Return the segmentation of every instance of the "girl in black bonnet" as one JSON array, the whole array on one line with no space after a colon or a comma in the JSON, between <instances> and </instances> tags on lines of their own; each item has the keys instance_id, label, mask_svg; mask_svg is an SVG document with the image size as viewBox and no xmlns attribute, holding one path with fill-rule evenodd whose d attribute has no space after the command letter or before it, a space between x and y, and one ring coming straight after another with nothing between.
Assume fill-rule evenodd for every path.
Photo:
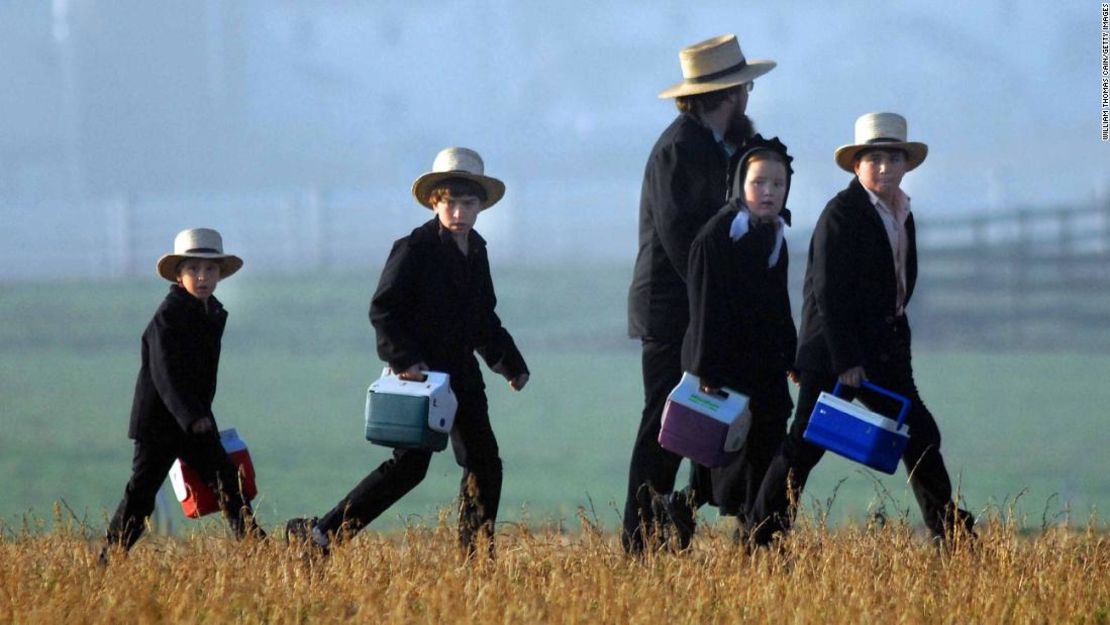
<instances>
[{"instance_id":1,"label":"girl in black bonnet","mask_svg":"<svg viewBox=\"0 0 1110 625\"><path fill-rule=\"evenodd\" d=\"M701 230L690 248L687 285L690 305L690 322L683 342L682 369L699 376L704 391L714 392L725 386L749 396L752 425L745 445L727 465L711 470L711 484L695 484L688 496L689 505L707 501L718 506L722 514L738 516L741 538L747 537L750 509L769 462L785 436L786 426L793 404L786 381L794 376L794 360L797 338L787 287L788 252L783 230L789 223L789 213L785 208L792 171L786 148L777 138L765 139L757 133L740 148L741 155L729 200Z\"/></svg>"}]
</instances>

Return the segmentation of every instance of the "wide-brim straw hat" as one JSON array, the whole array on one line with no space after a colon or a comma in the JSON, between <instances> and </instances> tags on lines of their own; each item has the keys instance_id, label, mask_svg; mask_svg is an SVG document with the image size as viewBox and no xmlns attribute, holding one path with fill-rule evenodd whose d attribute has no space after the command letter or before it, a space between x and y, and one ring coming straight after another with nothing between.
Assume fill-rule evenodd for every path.
<instances>
[{"instance_id":1,"label":"wide-brim straw hat","mask_svg":"<svg viewBox=\"0 0 1110 625\"><path fill-rule=\"evenodd\" d=\"M222 239L218 231L207 228L194 228L181 231L175 236L173 253L163 255L157 262L156 268L158 275L172 282L176 282L178 265L183 261L190 258L196 258L214 260L220 265L220 276L221 280L230 276L239 270L243 264L243 260L237 256L224 253Z\"/></svg>"},{"instance_id":2,"label":"wide-brim straw hat","mask_svg":"<svg viewBox=\"0 0 1110 625\"><path fill-rule=\"evenodd\" d=\"M500 179L484 175L484 163L481 157L476 151L461 147L450 147L440 151L434 159L432 170L418 177L412 185L412 193L418 202L428 208L434 208L429 200L429 194L436 184L448 179L455 178L469 180L478 184L485 190L486 198L481 209L486 209L497 203L505 194L505 185Z\"/></svg>"},{"instance_id":3,"label":"wide-brim straw hat","mask_svg":"<svg viewBox=\"0 0 1110 625\"><path fill-rule=\"evenodd\" d=\"M776 62L771 60L746 60L737 39L734 34L727 34L705 40L682 49L678 54L684 80L659 93L658 97L662 99L701 94L725 89L749 82L768 72L776 66Z\"/></svg>"},{"instance_id":4,"label":"wide-brim straw hat","mask_svg":"<svg viewBox=\"0 0 1110 625\"><path fill-rule=\"evenodd\" d=\"M929 149L925 143L907 141L907 123L905 118L899 114L886 112L876 112L860 116L855 123L855 143L842 146L835 151L834 158L839 167L848 172L854 172L855 161L861 151L878 148L903 150L907 155L906 171L913 170L925 160Z\"/></svg>"}]
</instances>

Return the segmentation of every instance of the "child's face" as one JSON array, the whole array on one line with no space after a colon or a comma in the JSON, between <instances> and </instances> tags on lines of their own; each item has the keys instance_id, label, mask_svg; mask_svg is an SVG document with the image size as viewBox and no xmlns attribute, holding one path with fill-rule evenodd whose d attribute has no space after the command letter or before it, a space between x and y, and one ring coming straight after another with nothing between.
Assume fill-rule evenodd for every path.
<instances>
[{"instance_id":1,"label":"child's face","mask_svg":"<svg viewBox=\"0 0 1110 625\"><path fill-rule=\"evenodd\" d=\"M760 221L770 221L777 217L782 210L786 191L786 169L784 165L777 161L763 159L751 162L747 168L744 183L744 201L752 216Z\"/></svg>"},{"instance_id":2,"label":"child's face","mask_svg":"<svg viewBox=\"0 0 1110 625\"><path fill-rule=\"evenodd\" d=\"M221 274L220 266L216 261L208 259L190 258L181 262L178 268L178 283L192 296L205 302L215 290Z\"/></svg>"},{"instance_id":3,"label":"child's face","mask_svg":"<svg viewBox=\"0 0 1110 625\"><path fill-rule=\"evenodd\" d=\"M880 150L867 151L856 161L855 170L861 184L880 197L888 196L900 189L900 184L906 172L907 163L905 153L900 150Z\"/></svg>"},{"instance_id":4,"label":"child's face","mask_svg":"<svg viewBox=\"0 0 1110 625\"><path fill-rule=\"evenodd\" d=\"M445 194L433 207L441 225L453 234L460 235L467 235L473 227L482 208L481 201L477 196L469 195L452 196L451 194Z\"/></svg>"}]
</instances>

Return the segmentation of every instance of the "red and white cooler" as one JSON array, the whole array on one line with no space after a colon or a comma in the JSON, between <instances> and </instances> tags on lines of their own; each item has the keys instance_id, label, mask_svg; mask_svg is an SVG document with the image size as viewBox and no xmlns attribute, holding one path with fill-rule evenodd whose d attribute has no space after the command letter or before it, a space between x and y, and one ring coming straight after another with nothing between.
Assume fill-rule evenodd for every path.
<instances>
[{"instance_id":1,"label":"red and white cooler","mask_svg":"<svg viewBox=\"0 0 1110 625\"><path fill-rule=\"evenodd\" d=\"M183 509L184 514L190 518L198 518L219 510L217 495L203 481L197 471L178 458L170 468L169 477L175 494ZM245 501L251 501L257 494L254 469L247 446L239 436L235 427L220 432L220 441L231 460L238 470L242 494Z\"/></svg>"}]
</instances>

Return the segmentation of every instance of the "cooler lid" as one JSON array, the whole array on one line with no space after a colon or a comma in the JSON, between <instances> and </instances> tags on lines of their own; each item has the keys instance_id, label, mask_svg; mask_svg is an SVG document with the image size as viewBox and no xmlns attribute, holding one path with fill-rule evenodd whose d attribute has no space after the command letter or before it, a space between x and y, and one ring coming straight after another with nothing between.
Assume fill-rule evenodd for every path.
<instances>
[{"instance_id":1,"label":"cooler lid","mask_svg":"<svg viewBox=\"0 0 1110 625\"><path fill-rule=\"evenodd\" d=\"M181 467L181 463L180 459L175 459L168 474L175 496L179 502L184 502L188 495Z\"/></svg>"},{"instance_id":2,"label":"cooler lid","mask_svg":"<svg viewBox=\"0 0 1110 625\"><path fill-rule=\"evenodd\" d=\"M417 381L403 380L395 374L387 366L383 371L381 377L370 385L368 392L376 392L407 396L428 397L434 394L451 393L448 373L432 371L426 371L427 379L423 381Z\"/></svg>"},{"instance_id":3,"label":"cooler lid","mask_svg":"<svg viewBox=\"0 0 1110 625\"><path fill-rule=\"evenodd\" d=\"M452 430L457 408L457 399L448 387L448 392L436 394L429 399L428 421L428 425L431 430L442 433L448 433Z\"/></svg>"},{"instance_id":4,"label":"cooler lid","mask_svg":"<svg viewBox=\"0 0 1110 625\"><path fill-rule=\"evenodd\" d=\"M669 394L668 399L689 409L723 423L732 424L747 408L749 400L748 396L727 387L721 389L723 395L712 395L701 392L700 387L700 378L688 372L684 372L679 384Z\"/></svg>"},{"instance_id":5,"label":"cooler lid","mask_svg":"<svg viewBox=\"0 0 1110 625\"><path fill-rule=\"evenodd\" d=\"M844 399L827 392L821 392L818 401L818 405L825 405L833 409L891 432L908 436L908 425L904 424L899 428L896 420L871 411L864 406Z\"/></svg>"},{"instance_id":6,"label":"cooler lid","mask_svg":"<svg viewBox=\"0 0 1110 625\"><path fill-rule=\"evenodd\" d=\"M220 437L221 443L227 453L232 453L248 449L245 443L239 436L236 428L229 428L220 432Z\"/></svg>"}]
</instances>

